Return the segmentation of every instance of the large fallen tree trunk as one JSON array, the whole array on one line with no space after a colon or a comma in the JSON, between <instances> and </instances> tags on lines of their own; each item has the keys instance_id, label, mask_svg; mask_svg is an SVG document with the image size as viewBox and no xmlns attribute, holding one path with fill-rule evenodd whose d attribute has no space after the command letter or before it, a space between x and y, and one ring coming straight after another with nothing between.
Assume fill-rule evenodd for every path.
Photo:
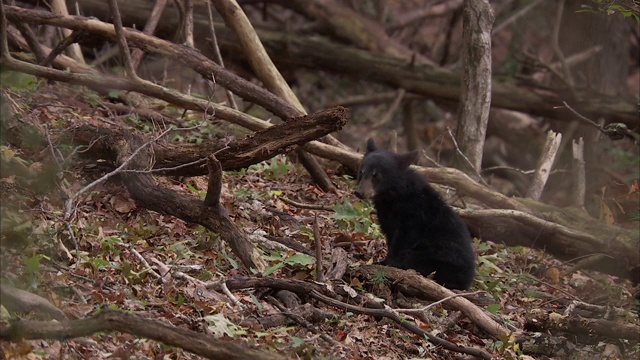
<instances>
[{"instance_id":1,"label":"large fallen tree trunk","mask_svg":"<svg viewBox=\"0 0 640 360\"><path fill-rule=\"evenodd\" d=\"M327 39L319 37L306 37L274 31L258 30L258 35L274 60L291 65L318 68L368 80L381 82L432 98L436 98L451 101L458 101L460 94L460 76L448 71L426 65L413 65L410 58L393 57L338 44ZM573 100L571 94L530 83L516 82L500 77L493 77L492 88L492 106L561 119L574 119L575 115L561 105L565 100L577 111L587 117L595 119L602 117L608 122L621 122L632 128L640 127L636 103L618 97L613 98L591 93L581 93ZM124 21L142 28L151 12L154 3L130 0L118 2ZM210 33L206 9L202 11L194 11L194 31L196 39L202 39L197 45L206 54L210 45L205 40ZM83 13L109 21L110 17L106 2L98 0L68 0L69 4L78 3ZM179 18L174 7L168 5L157 31L170 37L179 27ZM215 27L221 46L237 55L243 53L235 38L223 25Z\"/></svg>"},{"instance_id":2,"label":"large fallen tree trunk","mask_svg":"<svg viewBox=\"0 0 640 360\"><path fill-rule=\"evenodd\" d=\"M456 188L459 196L475 198L495 210L459 210L458 212L470 227L474 236L512 246L524 246L542 249L560 259L567 261L575 261L587 258L598 260L585 263L585 268L591 269L630 279L636 283L640 282L639 232L609 225L595 220L582 210L575 208L560 208L542 203L531 199L506 197L474 181L461 171L453 168L423 168L421 172L429 181L440 184L446 184Z\"/></svg>"}]
</instances>

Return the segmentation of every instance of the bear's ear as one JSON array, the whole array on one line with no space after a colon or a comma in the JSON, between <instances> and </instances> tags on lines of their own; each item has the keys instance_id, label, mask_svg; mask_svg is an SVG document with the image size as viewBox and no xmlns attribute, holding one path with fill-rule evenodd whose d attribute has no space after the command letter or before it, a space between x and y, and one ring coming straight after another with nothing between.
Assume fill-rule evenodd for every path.
<instances>
[{"instance_id":1,"label":"bear's ear","mask_svg":"<svg viewBox=\"0 0 640 360\"><path fill-rule=\"evenodd\" d=\"M418 152L419 151L415 150L404 154L397 154L396 157L400 169L404 169L408 167L416 161L418 156Z\"/></svg>"},{"instance_id":2,"label":"bear's ear","mask_svg":"<svg viewBox=\"0 0 640 360\"><path fill-rule=\"evenodd\" d=\"M377 148L375 143L373 139L374 138L369 138L367 142L366 153L369 153L377 150Z\"/></svg>"}]
</instances>

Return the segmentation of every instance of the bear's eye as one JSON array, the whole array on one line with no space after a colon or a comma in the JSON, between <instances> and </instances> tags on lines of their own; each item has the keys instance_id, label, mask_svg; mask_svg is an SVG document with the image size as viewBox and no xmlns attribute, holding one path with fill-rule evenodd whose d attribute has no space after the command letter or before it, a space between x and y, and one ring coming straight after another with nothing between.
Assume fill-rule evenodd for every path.
<instances>
[{"instance_id":1,"label":"bear's eye","mask_svg":"<svg viewBox=\"0 0 640 360\"><path fill-rule=\"evenodd\" d=\"M379 174L378 173L374 171L372 174L372 178L376 180L380 179L379 178Z\"/></svg>"}]
</instances>

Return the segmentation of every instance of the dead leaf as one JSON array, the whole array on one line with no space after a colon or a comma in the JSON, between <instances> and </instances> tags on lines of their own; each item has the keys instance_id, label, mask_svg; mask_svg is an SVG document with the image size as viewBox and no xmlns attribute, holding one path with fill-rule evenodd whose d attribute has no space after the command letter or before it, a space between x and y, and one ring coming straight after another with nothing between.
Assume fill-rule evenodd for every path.
<instances>
[{"instance_id":1,"label":"dead leaf","mask_svg":"<svg viewBox=\"0 0 640 360\"><path fill-rule=\"evenodd\" d=\"M119 196L118 196L114 199L113 204L113 206L116 211L120 213L127 213L135 209L136 207L135 203L130 199Z\"/></svg>"},{"instance_id":2,"label":"dead leaf","mask_svg":"<svg viewBox=\"0 0 640 360\"><path fill-rule=\"evenodd\" d=\"M615 224L615 219L613 214L611 210L607 204L603 202L602 203L602 218L606 224L611 225Z\"/></svg>"},{"instance_id":3,"label":"dead leaf","mask_svg":"<svg viewBox=\"0 0 640 360\"><path fill-rule=\"evenodd\" d=\"M552 267L547 270L546 275L550 282L555 285L559 283L560 281L560 272L558 268L556 267Z\"/></svg>"},{"instance_id":4,"label":"dead leaf","mask_svg":"<svg viewBox=\"0 0 640 360\"><path fill-rule=\"evenodd\" d=\"M357 296L357 292L352 288L351 287L346 285L342 285L343 290L348 293L350 297L355 298Z\"/></svg>"}]
</instances>

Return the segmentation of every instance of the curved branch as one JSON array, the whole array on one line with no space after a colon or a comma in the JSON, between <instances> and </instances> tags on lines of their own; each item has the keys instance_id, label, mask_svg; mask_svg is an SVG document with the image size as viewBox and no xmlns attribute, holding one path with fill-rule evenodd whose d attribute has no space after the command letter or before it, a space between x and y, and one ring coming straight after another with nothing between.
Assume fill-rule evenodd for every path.
<instances>
[{"instance_id":1,"label":"curved branch","mask_svg":"<svg viewBox=\"0 0 640 360\"><path fill-rule=\"evenodd\" d=\"M168 345L179 347L192 353L211 359L235 359L239 360L248 359L283 359L283 357L275 353L267 353L263 351L252 349L246 344L241 344L219 340L204 334L171 326L156 320L146 319L139 316L117 311L106 310L90 318L78 320L56 322L52 321L37 321L17 319L10 320L9 326L0 325L0 339L16 341L22 339L57 339L61 340L93 335L98 332L109 331L116 331L130 334L162 342Z\"/></svg>"}]
</instances>

